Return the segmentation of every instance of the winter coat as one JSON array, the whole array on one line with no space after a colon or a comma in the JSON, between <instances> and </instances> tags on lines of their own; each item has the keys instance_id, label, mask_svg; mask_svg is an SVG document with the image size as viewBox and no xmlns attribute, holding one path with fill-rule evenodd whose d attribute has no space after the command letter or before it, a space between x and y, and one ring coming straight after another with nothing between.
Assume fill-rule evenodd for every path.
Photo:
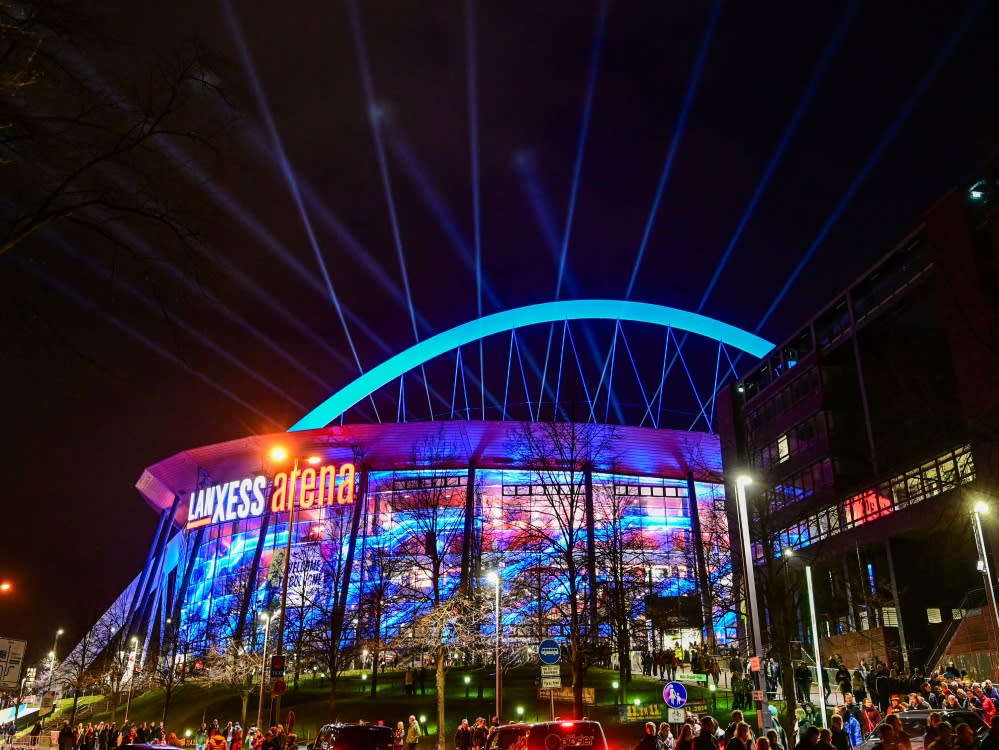
<instances>
[{"instance_id":1,"label":"winter coat","mask_svg":"<svg viewBox=\"0 0 999 750\"><path fill-rule=\"evenodd\" d=\"M206 744L206 750L228 750L228 746L224 736L217 730L211 733Z\"/></svg>"}]
</instances>

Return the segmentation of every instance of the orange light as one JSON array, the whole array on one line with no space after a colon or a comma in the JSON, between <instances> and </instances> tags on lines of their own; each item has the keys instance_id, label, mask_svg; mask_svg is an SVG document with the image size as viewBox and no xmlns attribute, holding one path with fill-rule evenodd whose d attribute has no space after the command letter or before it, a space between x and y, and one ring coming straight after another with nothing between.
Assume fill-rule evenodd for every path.
<instances>
[{"instance_id":1,"label":"orange light","mask_svg":"<svg viewBox=\"0 0 999 750\"><path fill-rule=\"evenodd\" d=\"M286 460L288 456L288 451L282 446L278 445L271 448L269 456L272 461L279 462Z\"/></svg>"},{"instance_id":2,"label":"orange light","mask_svg":"<svg viewBox=\"0 0 999 750\"><path fill-rule=\"evenodd\" d=\"M320 463L322 459L320 456L311 456L306 459L307 463L311 465L316 465Z\"/></svg>"},{"instance_id":3,"label":"orange light","mask_svg":"<svg viewBox=\"0 0 999 750\"><path fill-rule=\"evenodd\" d=\"M9 581L0 582L0 592L6 593L12 590L13 586Z\"/></svg>"}]
</instances>

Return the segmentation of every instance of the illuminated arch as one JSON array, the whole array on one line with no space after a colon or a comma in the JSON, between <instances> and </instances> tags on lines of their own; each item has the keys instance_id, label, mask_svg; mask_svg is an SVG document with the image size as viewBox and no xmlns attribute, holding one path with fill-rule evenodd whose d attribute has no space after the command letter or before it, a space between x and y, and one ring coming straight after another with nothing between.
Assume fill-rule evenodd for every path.
<instances>
[{"instance_id":1,"label":"illuminated arch","mask_svg":"<svg viewBox=\"0 0 999 750\"><path fill-rule=\"evenodd\" d=\"M444 331L412 346L378 365L333 394L290 428L291 432L324 427L370 394L411 370L441 355L472 342L497 334L532 325L577 320L606 320L644 323L677 329L712 339L761 359L773 348L773 344L751 333L709 317L669 307L648 303L613 300L562 300L526 306L491 314Z\"/></svg>"}]
</instances>

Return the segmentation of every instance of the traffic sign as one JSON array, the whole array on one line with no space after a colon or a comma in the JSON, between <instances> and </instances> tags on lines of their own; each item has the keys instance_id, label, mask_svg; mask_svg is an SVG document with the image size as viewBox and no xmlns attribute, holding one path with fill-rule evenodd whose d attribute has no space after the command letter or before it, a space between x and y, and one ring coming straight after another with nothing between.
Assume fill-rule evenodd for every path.
<instances>
[{"instance_id":1,"label":"traffic sign","mask_svg":"<svg viewBox=\"0 0 999 750\"><path fill-rule=\"evenodd\" d=\"M753 672L760 672L760 658L757 656L751 656L749 660L750 662L750 670Z\"/></svg>"},{"instance_id":2,"label":"traffic sign","mask_svg":"<svg viewBox=\"0 0 999 750\"><path fill-rule=\"evenodd\" d=\"M546 639L539 644L538 649L538 654L540 661L544 664L557 664L561 658L561 649L559 643L552 639Z\"/></svg>"},{"instance_id":3,"label":"traffic sign","mask_svg":"<svg viewBox=\"0 0 999 750\"><path fill-rule=\"evenodd\" d=\"M561 688L561 677L542 677L541 682L541 689L556 689Z\"/></svg>"},{"instance_id":4,"label":"traffic sign","mask_svg":"<svg viewBox=\"0 0 999 750\"><path fill-rule=\"evenodd\" d=\"M542 664L540 669L542 677L555 677L560 676L560 666L557 664Z\"/></svg>"},{"instance_id":5,"label":"traffic sign","mask_svg":"<svg viewBox=\"0 0 999 750\"><path fill-rule=\"evenodd\" d=\"M687 703L687 692L685 686L679 682L667 682L663 689L663 698L668 708L681 708Z\"/></svg>"},{"instance_id":6,"label":"traffic sign","mask_svg":"<svg viewBox=\"0 0 999 750\"><path fill-rule=\"evenodd\" d=\"M276 696L279 696L285 693L287 689L287 685L284 679L276 679L273 683L271 690L272 694Z\"/></svg>"},{"instance_id":7,"label":"traffic sign","mask_svg":"<svg viewBox=\"0 0 999 750\"><path fill-rule=\"evenodd\" d=\"M285 657L282 655L273 655L271 659L271 664L270 675L272 679L284 677L285 671Z\"/></svg>"},{"instance_id":8,"label":"traffic sign","mask_svg":"<svg viewBox=\"0 0 999 750\"><path fill-rule=\"evenodd\" d=\"M667 719L670 724L682 724L685 720L685 711L681 708L668 708L668 715Z\"/></svg>"}]
</instances>

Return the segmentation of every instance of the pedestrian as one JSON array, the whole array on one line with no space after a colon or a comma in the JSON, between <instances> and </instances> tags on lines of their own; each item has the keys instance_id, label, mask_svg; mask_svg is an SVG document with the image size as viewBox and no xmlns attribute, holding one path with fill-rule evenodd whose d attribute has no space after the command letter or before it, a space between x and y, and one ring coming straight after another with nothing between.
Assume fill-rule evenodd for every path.
<instances>
[{"instance_id":1,"label":"pedestrian","mask_svg":"<svg viewBox=\"0 0 999 750\"><path fill-rule=\"evenodd\" d=\"M978 750L979 744L975 732L969 724L962 722L955 727L955 742L954 746L955 750Z\"/></svg>"},{"instance_id":2,"label":"pedestrian","mask_svg":"<svg viewBox=\"0 0 999 750\"><path fill-rule=\"evenodd\" d=\"M208 738L208 729L205 723L203 722L195 734L195 744L196 750L205 750Z\"/></svg>"},{"instance_id":3,"label":"pedestrian","mask_svg":"<svg viewBox=\"0 0 999 750\"><path fill-rule=\"evenodd\" d=\"M719 750L719 746L714 732L717 728L717 724L712 716L703 716L701 719L701 730L694 742L694 746L695 750Z\"/></svg>"},{"instance_id":4,"label":"pedestrian","mask_svg":"<svg viewBox=\"0 0 999 750\"><path fill-rule=\"evenodd\" d=\"M422 735L422 731L420 726L416 719L415 715L409 715L409 725L407 730L405 739L407 750L417 750L420 739Z\"/></svg>"},{"instance_id":5,"label":"pedestrian","mask_svg":"<svg viewBox=\"0 0 999 750\"><path fill-rule=\"evenodd\" d=\"M693 728L691 724L685 722L681 727L675 745L675 750L693 750L694 744Z\"/></svg>"},{"instance_id":6,"label":"pedestrian","mask_svg":"<svg viewBox=\"0 0 999 750\"><path fill-rule=\"evenodd\" d=\"M472 732L467 718L463 718L460 723L456 731L454 739L454 746L455 750L471 750L472 746Z\"/></svg>"},{"instance_id":7,"label":"pedestrian","mask_svg":"<svg viewBox=\"0 0 999 750\"><path fill-rule=\"evenodd\" d=\"M206 750L228 750L228 744L220 729L218 721L216 719L212 724L206 744Z\"/></svg>"},{"instance_id":8,"label":"pedestrian","mask_svg":"<svg viewBox=\"0 0 999 750\"><path fill-rule=\"evenodd\" d=\"M661 722L659 728L657 737L658 739L658 750L675 750L675 739L672 734L670 724L667 722Z\"/></svg>"},{"instance_id":9,"label":"pedestrian","mask_svg":"<svg viewBox=\"0 0 999 750\"><path fill-rule=\"evenodd\" d=\"M404 744L405 732L404 722L398 720L393 735L394 743L393 741L394 750L402 750Z\"/></svg>"},{"instance_id":10,"label":"pedestrian","mask_svg":"<svg viewBox=\"0 0 999 750\"><path fill-rule=\"evenodd\" d=\"M739 721L736 725L732 736L726 739L725 746L726 750L753 750L752 745L752 739L749 725L744 721Z\"/></svg>"},{"instance_id":11,"label":"pedestrian","mask_svg":"<svg viewBox=\"0 0 999 750\"><path fill-rule=\"evenodd\" d=\"M646 722L643 735L641 739L633 750L657 750L657 729L654 722Z\"/></svg>"},{"instance_id":12,"label":"pedestrian","mask_svg":"<svg viewBox=\"0 0 999 750\"><path fill-rule=\"evenodd\" d=\"M831 717L831 736L830 738L832 746L837 750L851 750L852 746L850 737L844 727L843 715L837 713Z\"/></svg>"},{"instance_id":13,"label":"pedestrian","mask_svg":"<svg viewBox=\"0 0 999 750\"><path fill-rule=\"evenodd\" d=\"M473 737L473 747L477 750L482 750L486 745L488 739L489 731L486 725L485 717L477 717L472 731Z\"/></svg>"},{"instance_id":14,"label":"pedestrian","mask_svg":"<svg viewBox=\"0 0 999 750\"><path fill-rule=\"evenodd\" d=\"M404 686L406 695L410 695L413 694L414 682L414 670L410 667L405 670L404 677Z\"/></svg>"}]
</instances>

